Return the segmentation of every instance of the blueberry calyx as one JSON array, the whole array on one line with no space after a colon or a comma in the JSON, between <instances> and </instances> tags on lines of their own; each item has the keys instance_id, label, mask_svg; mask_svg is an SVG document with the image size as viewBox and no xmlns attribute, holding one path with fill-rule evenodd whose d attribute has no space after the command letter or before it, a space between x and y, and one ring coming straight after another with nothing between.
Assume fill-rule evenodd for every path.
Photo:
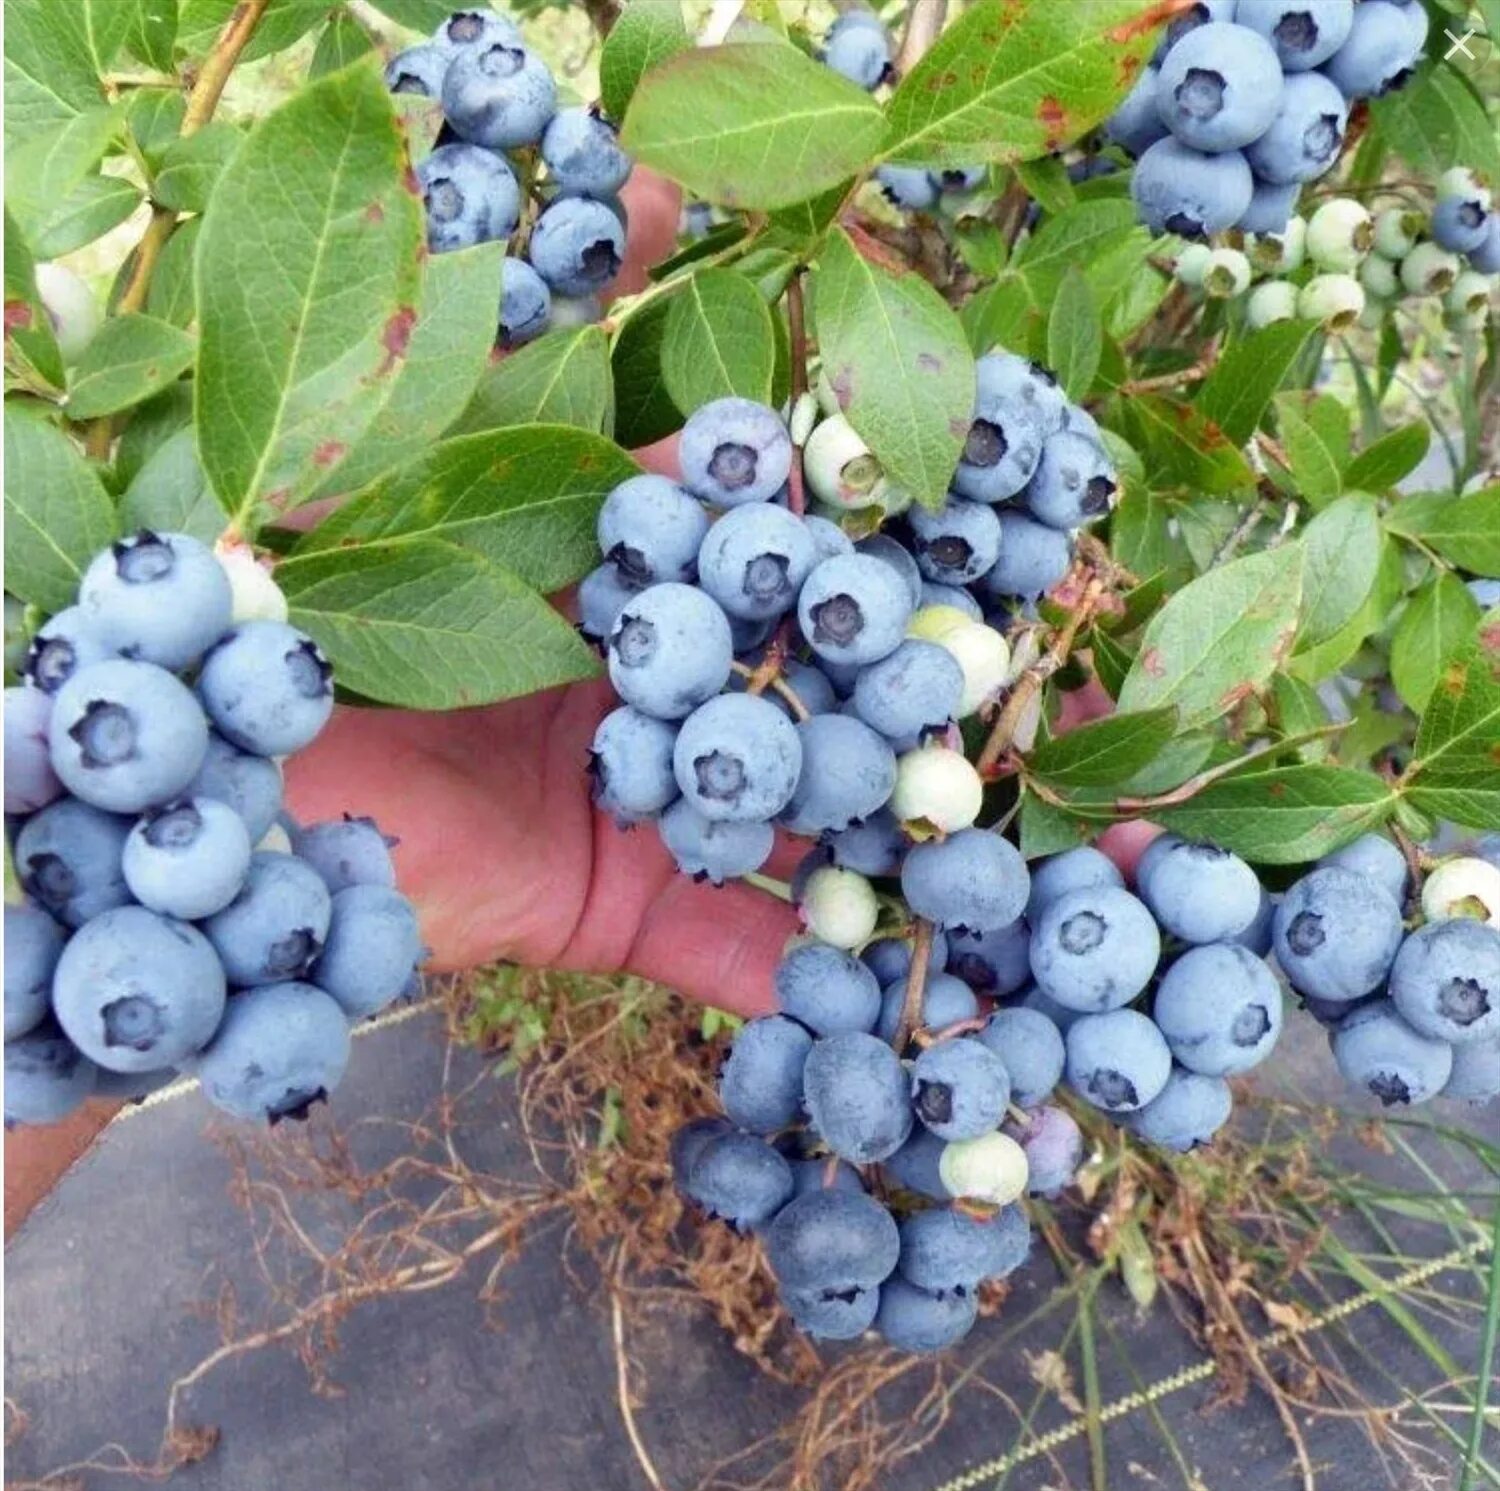
<instances>
[{"instance_id":1,"label":"blueberry calyx","mask_svg":"<svg viewBox=\"0 0 1500 1491\"><path fill-rule=\"evenodd\" d=\"M726 442L716 447L708 463L708 474L719 486L730 491L740 490L755 483L758 456L752 447L738 442Z\"/></svg>"},{"instance_id":2,"label":"blueberry calyx","mask_svg":"<svg viewBox=\"0 0 1500 1491\"><path fill-rule=\"evenodd\" d=\"M162 849L180 849L189 847L196 841L203 828L202 814L191 802L176 802L148 812L145 816L144 838L151 847Z\"/></svg>"},{"instance_id":3,"label":"blueberry calyx","mask_svg":"<svg viewBox=\"0 0 1500 1491\"><path fill-rule=\"evenodd\" d=\"M86 706L82 717L69 728L68 735L80 748L80 764L86 769L96 769L116 766L136 756L136 727L131 713L124 706L105 700L92 700Z\"/></svg>"},{"instance_id":4,"label":"blueberry calyx","mask_svg":"<svg viewBox=\"0 0 1500 1491\"><path fill-rule=\"evenodd\" d=\"M1487 989L1474 977L1456 977L1449 980L1438 993L1437 1006L1440 1013L1447 1019L1462 1027L1469 1027L1490 1013L1491 1007Z\"/></svg>"},{"instance_id":5,"label":"blueberry calyx","mask_svg":"<svg viewBox=\"0 0 1500 1491\"><path fill-rule=\"evenodd\" d=\"M144 995L128 995L105 1004L100 1012L104 1030L104 1044L110 1048L128 1048L140 1053L150 1052L164 1033L162 1011L154 1000Z\"/></svg>"},{"instance_id":6,"label":"blueberry calyx","mask_svg":"<svg viewBox=\"0 0 1500 1491\"><path fill-rule=\"evenodd\" d=\"M838 593L811 608L815 641L844 646L851 644L864 630L864 618L857 599L846 593Z\"/></svg>"},{"instance_id":7,"label":"blueberry calyx","mask_svg":"<svg viewBox=\"0 0 1500 1491\"><path fill-rule=\"evenodd\" d=\"M1209 121L1222 112L1224 106L1225 80L1222 74L1212 69L1189 68L1183 80L1173 91L1177 104L1184 114L1195 121Z\"/></svg>"},{"instance_id":8,"label":"blueberry calyx","mask_svg":"<svg viewBox=\"0 0 1500 1491\"><path fill-rule=\"evenodd\" d=\"M962 459L966 464L986 468L996 466L1008 452L1008 443L1002 428L993 422L985 419L977 419L972 422L966 440Z\"/></svg>"},{"instance_id":9,"label":"blueberry calyx","mask_svg":"<svg viewBox=\"0 0 1500 1491\"><path fill-rule=\"evenodd\" d=\"M1319 35L1318 25L1309 11L1295 11L1284 14L1273 28L1272 35L1280 46L1288 51L1299 52L1308 52L1316 45Z\"/></svg>"},{"instance_id":10,"label":"blueberry calyx","mask_svg":"<svg viewBox=\"0 0 1500 1491\"><path fill-rule=\"evenodd\" d=\"M300 642L285 654L285 662L294 688L305 698L318 699L331 691L332 667L315 643L308 639Z\"/></svg>"},{"instance_id":11,"label":"blueberry calyx","mask_svg":"<svg viewBox=\"0 0 1500 1491\"><path fill-rule=\"evenodd\" d=\"M950 1123L953 1115L953 1094L951 1085L944 1082L918 1081L915 1104L921 1119L930 1124Z\"/></svg>"},{"instance_id":12,"label":"blueberry calyx","mask_svg":"<svg viewBox=\"0 0 1500 1491\"><path fill-rule=\"evenodd\" d=\"M116 541L112 546L118 577L127 584L148 584L165 577L173 569L175 561L171 547L151 530L141 529L133 537Z\"/></svg>"},{"instance_id":13,"label":"blueberry calyx","mask_svg":"<svg viewBox=\"0 0 1500 1491\"><path fill-rule=\"evenodd\" d=\"M1287 942L1292 951L1299 956L1308 956L1324 944L1325 938L1321 914L1304 910L1294 917L1287 931Z\"/></svg>"}]
</instances>

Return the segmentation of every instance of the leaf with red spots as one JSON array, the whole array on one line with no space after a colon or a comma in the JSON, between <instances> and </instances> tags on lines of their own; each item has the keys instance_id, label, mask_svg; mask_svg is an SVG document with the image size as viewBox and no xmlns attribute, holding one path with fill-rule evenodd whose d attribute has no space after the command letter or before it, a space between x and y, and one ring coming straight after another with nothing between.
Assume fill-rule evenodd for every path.
<instances>
[{"instance_id":1,"label":"leaf with red spots","mask_svg":"<svg viewBox=\"0 0 1500 1491\"><path fill-rule=\"evenodd\" d=\"M4 214L4 331L6 364L34 374L40 381L60 388L64 380L63 366L52 328L37 291L32 252L8 208Z\"/></svg>"}]
</instances>

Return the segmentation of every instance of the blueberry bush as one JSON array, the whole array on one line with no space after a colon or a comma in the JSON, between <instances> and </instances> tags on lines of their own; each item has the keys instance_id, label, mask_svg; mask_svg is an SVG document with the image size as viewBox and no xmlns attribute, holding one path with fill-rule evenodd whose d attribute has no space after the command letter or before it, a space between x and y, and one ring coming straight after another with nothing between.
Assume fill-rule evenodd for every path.
<instances>
[{"instance_id":1,"label":"blueberry bush","mask_svg":"<svg viewBox=\"0 0 1500 1491\"><path fill-rule=\"evenodd\" d=\"M788 887L807 929L779 965L775 1012L740 1029L721 1076L722 1111L680 1131L671 1158L684 1198L763 1240L789 1313L807 1333L934 1351L968 1331L981 1283L1017 1268L1030 1245L1023 1199L1065 1189L1101 1122L1168 1152L1208 1143L1231 1114L1231 1082L1274 1050L1288 990L1326 1028L1337 1069L1386 1105L1500 1094L1500 486L1493 483L1500 174L1492 64L1444 54L1464 0L914 0L875 7L746 1L729 23L672 0L590 0L598 54L570 74L530 42L546 6L452 11L440 1L7 0L5 272L6 807L14 872L6 922L6 1119L55 1120L95 1090L131 1095L182 1066L231 1114L299 1113L343 1071L348 1027L407 990L424 952L383 838L369 822L279 827L279 758L310 743L334 704L455 711L605 675L615 694L587 761L600 811L710 882L762 874L780 831L805 851ZM677 248L630 281L632 172L681 189ZM1161 826L1129 882L1094 841L1136 820ZM132 246L101 295L68 262L120 233ZM274 106L246 108L258 68L300 74ZM671 438L671 476L637 453Z\"/></svg>"}]
</instances>

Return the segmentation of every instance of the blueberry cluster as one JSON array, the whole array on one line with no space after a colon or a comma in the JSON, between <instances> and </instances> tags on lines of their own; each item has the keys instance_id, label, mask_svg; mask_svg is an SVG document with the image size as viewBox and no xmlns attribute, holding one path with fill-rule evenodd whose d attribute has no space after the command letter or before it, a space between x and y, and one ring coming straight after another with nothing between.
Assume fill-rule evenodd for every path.
<instances>
[{"instance_id":1,"label":"blueberry cluster","mask_svg":"<svg viewBox=\"0 0 1500 1491\"><path fill-rule=\"evenodd\" d=\"M386 67L386 83L394 93L417 94L441 101L445 122L435 149L416 167L426 211L429 249L441 252L526 234L525 250L506 257L502 271L499 342L508 348L538 337L549 325L597 320L601 313L597 297L619 273L626 252L627 218L617 194L630 174L631 162L619 146L616 128L596 107L558 107L558 87L543 60L525 46L516 23L488 8L453 12L428 42L398 54ZM528 192L541 210L530 223Z\"/></svg>"},{"instance_id":2,"label":"blueberry cluster","mask_svg":"<svg viewBox=\"0 0 1500 1491\"><path fill-rule=\"evenodd\" d=\"M1174 273L1182 284L1213 299L1234 299L1249 292L1245 307L1246 324L1255 329L1297 316L1322 322L1329 330L1341 331L1360 321L1378 323L1397 300L1406 297L1440 297L1451 325L1477 331L1487 323L1495 273L1500 272L1500 213L1493 212L1490 194L1465 170L1447 172L1440 184L1437 205L1431 216L1399 205L1371 211L1358 201L1340 196L1327 200L1306 220L1294 214L1279 231L1247 235L1244 249L1190 243L1178 254ZM1454 222L1473 218L1482 237L1454 237ZM1456 242L1478 242L1478 247L1461 252L1451 246Z\"/></svg>"},{"instance_id":3,"label":"blueberry cluster","mask_svg":"<svg viewBox=\"0 0 1500 1491\"><path fill-rule=\"evenodd\" d=\"M723 1118L694 1121L675 1137L672 1160L680 1193L705 1213L762 1236L789 1314L810 1336L847 1340L873 1326L893 1347L916 1351L939 1350L964 1336L975 1319L979 1285L1004 1277L1026 1260L1031 1236L1021 1197L1057 1194L1073 1180L1085 1151L1079 1124L1052 1096L1059 1086L1152 1145L1179 1152L1207 1142L1231 1114L1229 1079L1266 1059L1282 1030L1282 993L1265 957L1271 946L1272 899L1243 859L1219 848L1164 835L1144 855L1132 895L1112 861L1089 847L1031 864L997 833L968 827L908 849L892 871L906 905L931 925L922 954L902 935L868 940L859 955L815 937L788 950L774 979L778 1012L744 1024L719 1077Z\"/></svg>"},{"instance_id":4,"label":"blueberry cluster","mask_svg":"<svg viewBox=\"0 0 1500 1491\"><path fill-rule=\"evenodd\" d=\"M1408 932L1402 915L1409 887L1406 860L1389 840L1370 834L1328 857L1289 889L1275 912L1273 931L1276 960L1312 1015L1328 1027L1333 1056L1343 1077L1388 1105L1421 1103L1440 1096L1482 1104L1500 1094L1500 867L1482 858L1464 857L1443 862L1424 880L1420 900L1422 924Z\"/></svg>"},{"instance_id":5,"label":"blueberry cluster","mask_svg":"<svg viewBox=\"0 0 1500 1491\"><path fill-rule=\"evenodd\" d=\"M1339 158L1353 102L1401 87L1422 55L1430 19L1419 0L1199 0L1170 23L1160 48L1106 127L1109 138L1137 159L1131 191L1142 221L1153 230L1197 238L1235 227L1248 232L1280 232L1292 213L1302 186L1329 171Z\"/></svg>"},{"instance_id":6,"label":"blueberry cluster","mask_svg":"<svg viewBox=\"0 0 1500 1491\"><path fill-rule=\"evenodd\" d=\"M424 955L413 907L395 888L388 842L367 818L298 827L283 814L280 759L307 746L327 722L335 701L330 667L312 639L286 623L285 600L247 553L220 558L189 535L140 531L95 557L83 577L76 602L40 626L25 655L23 684L5 691L5 810L16 874L26 900L5 907L4 960L5 1122L57 1122L91 1095L139 1098L182 1071L198 1076L211 1103L241 1119L300 1116L338 1082L349 1058L348 1026L413 988Z\"/></svg>"}]
</instances>

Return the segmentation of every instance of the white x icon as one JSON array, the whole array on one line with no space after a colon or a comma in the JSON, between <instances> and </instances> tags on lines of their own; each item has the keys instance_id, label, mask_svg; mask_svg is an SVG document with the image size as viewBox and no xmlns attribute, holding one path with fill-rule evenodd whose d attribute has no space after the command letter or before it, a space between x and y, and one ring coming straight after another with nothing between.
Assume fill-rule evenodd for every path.
<instances>
[{"instance_id":1,"label":"white x icon","mask_svg":"<svg viewBox=\"0 0 1500 1491\"><path fill-rule=\"evenodd\" d=\"M1468 29L1461 38L1454 35L1453 31L1445 29L1444 35L1449 38L1452 44L1445 54L1445 59L1451 59L1455 52L1461 51L1463 55L1471 60L1475 60L1474 55L1465 43L1476 34L1473 29Z\"/></svg>"}]
</instances>

